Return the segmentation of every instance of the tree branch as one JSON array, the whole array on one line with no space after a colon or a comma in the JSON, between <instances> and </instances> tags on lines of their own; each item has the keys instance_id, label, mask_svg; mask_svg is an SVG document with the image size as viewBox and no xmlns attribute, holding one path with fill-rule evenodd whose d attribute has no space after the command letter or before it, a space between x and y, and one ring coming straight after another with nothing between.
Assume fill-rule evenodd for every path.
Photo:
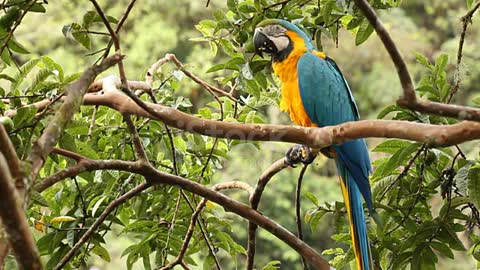
<instances>
[{"instance_id":1,"label":"tree branch","mask_svg":"<svg viewBox=\"0 0 480 270\"><path fill-rule=\"evenodd\" d=\"M184 65L178 60L174 54L166 54L164 58L160 59L149 68L145 77L146 81L151 84L153 81L153 76L155 72L159 67L167 62L171 61L188 77L209 91L210 91L221 96L225 96L235 102L239 102L237 98L235 98L232 94L221 89L211 85L207 83L186 69Z\"/></svg>"},{"instance_id":2,"label":"tree branch","mask_svg":"<svg viewBox=\"0 0 480 270\"><path fill-rule=\"evenodd\" d=\"M265 187L273 176L290 165L287 164L285 157L273 163L267 170L263 172L258 181L254 191L250 195L249 201L251 206L253 210L257 210L263 191ZM254 260L256 248L256 232L258 225L250 220L248 227L247 262L246 270L252 270L254 266Z\"/></svg>"},{"instance_id":3,"label":"tree branch","mask_svg":"<svg viewBox=\"0 0 480 270\"><path fill-rule=\"evenodd\" d=\"M9 137L3 125L0 123L0 150L4 155L8 165L10 171L15 181L15 185L17 189L22 194L25 188L24 178L23 172L21 170L20 163L17 154L13 145L9 138Z\"/></svg>"},{"instance_id":4,"label":"tree branch","mask_svg":"<svg viewBox=\"0 0 480 270\"><path fill-rule=\"evenodd\" d=\"M186 131L213 137L244 140L267 141L279 141L304 144L314 148L321 148L334 144L340 144L352 139L372 137L405 139L425 143L430 147L449 146L480 138L480 124L476 122L466 121L451 125L436 125L403 121L385 120L367 120L343 123L339 125L320 128L263 124L248 124L210 120L192 116L175 109L158 104L146 102L131 94L133 101L127 96L118 91L106 91L101 95L87 94L84 99L84 105L101 105L109 107L122 113L127 113L162 121L170 126ZM452 107L453 105L439 104L438 110L445 106ZM417 103L420 107L422 102Z\"/></svg>"},{"instance_id":5,"label":"tree branch","mask_svg":"<svg viewBox=\"0 0 480 270\"><path fill-rule=\"evenodd\" d=\"M2 153L0 153L0 180L0 192L2 200L0 204L0 217L8 235L10 244L16 254L17 262L21 267L23 269L35 270L42 269L42 266L37 248L24 213L22 205L22 199L12 183L13 183L8 165Z\"/></svg>"},{"instance_id":6,"label":"tree branch","mask_svg":"<svg viewBox=\"0 0 480 270\"><path fill-rule=\"evenodd\" d=\"M132 120L131 119L130 115L126 114L124 114L124 119L127 124L130 135L134 145L134 149L138 160L141 162L149 162L149 161L139 137L139 135Z\"/></svg>"},{"instance_id":7,"label":"tree branch","mask_svg":"<svg viewBox=\"0 0 480 270\"><path fill-rule=\"evenodd\" d=\"M150 183L142 183L133 189L119 197L110 203L102 213L91 226L82 236L74 246L69 251L55 267L55 270L63 269L66 265L74 256L81 247L93 234L97 229L114 210L129 199L135 196L139 193L150 187Z\"/></svg>"},{"instance_id":8,"label":"tree branch","mask_svg":"<svg viewBox=\"0 0 480 270\"><path fill-rule=\"evenodd\" d=\"M124 57L118 54L116 54L103 60L101 64L89 67L81 76L81 77L69 85L65 91L66 95L63 105L60 108L49 122L43 133L35 143L29 156L28 159L32 164L32 168L30 177L30 181L33 182L44 163L45 159L50 153L60 137L67 123L79 109L83 98L89 86L93 81L97 75L120 61Z\"/></svg>"},{"instance_id":9,"label":"tree branch","mask_svg":"<svg viewBox=\"0 0 480 270\"><path fill-rule=\"evenodd\" d=\"M460 74L461 63L463 54L463 47L466 35L468 25L472 22L472 18L475 13L480 7L480 1L477 1L473 7L461 18L462 26L462 31L460 37L458 49L457 53L457 57L456 68L454 76L454 85L450 93L447 103L450 103L453 97L458 91L460 88L461 81Z\"/></svg>"},{"instance_id":10,"label":"tree branch","mask_svg":"<svg viewBox=\"0 0 480 270\"><path fill-rule=\"evenodd\" d=\"M188 248L191 238L193 234L196 223L199 217L201 212L206 205L208 200L204 198L198 205L191 217L191 220L181 248L178 255L174 260L164 267L160 268L160 270L166 270L170 269L179 264L181 264ZM217 184L212 187L213 191L218 191L226 189L232 189L236 188L246 190L249 194L249 195L253 192L253 188L247 183L239 181L234 181L230 182L226 182Z\"/></svg>"},{"instance_id":11,"label":"tree branch","mask_svg":"<svg viewBox=\"0 0 480 270\"><path fill-rule=\"evenodd\" d=\"M77 175L82 172L86 171L103 170L119 170L139 174L144 176L150 184L167 184L181 187L183 189L198 195L220 205L229 211L233 212L246 219L255 223L268 231L289 245L307 259L312 265L321 270L329 270L330 268L327 262L312 248L299 239L287 230L273 221L247 206L232 199L203 185L193 181L157 170L150 165L145 163L115 160L100 160L96 161L92 160L84 161L83 160L75 165L58 173L35 186L36 191L43 190L63 179Z\"/></svg>"},{"instance_id":12,"label":"tree branch","mask_svg":"<svg viewBox=\"0 0 480 270\"><path fill-rule=\"evenodd\" d=\"M130 100L126 96L114 91L109 91L102 95L86 95L84 103L90 105L105 105L121 112L126 112L159 120L169 125L179 129L208 136L232 139L266 141L280 141L304 144L314 148L321 148L334 144L340 144L352 139L372 137L395 138L410 140L426 143L428 147L449 146L480 138L480 123L465 121L452 125L446 125L442 126L404 121L384 120L367 120L345 123L335 126L316 128L280 125L254 124L245 124L226 122L198 118L166 106L145 102L130 94L137 104Z\"/></svg>"},{"instance_id":13,"label":"tree branch","mask_svg":"<svg viewBox=\"0 0 480 270\"><path fill-rule=\"evenodd\" d=\"M462 120L469 120L480 121L480 109L478 109L471 107L439 103L426 100L418 100L415 93L414 86L406 65L399 51L384 25L368 2L367 0L354 0L356 5L364 14L371 24L382 41L392 60L396 68L403 90L403 97L397 100L397 105L410 109L429 114L456 118Z\"/></svg>"},{"instance_id":14,"label":"tree branch","mask_svg":"<svg viewBox=\"0 0 480 270\"><path fill-rule=\"evenodd\" d=\"M295 202L296 215L297 233L298 238L303 241L302 221L301 218L301 205L300 200L301 194L301 190L303 178L307 168L308 168L308 164L305 164L302 168L301 170L298 178L296 191ZM308 265L305 258L303 257L302 256L302 261L304 270L308 270Z\"/></svg>"},{"instance_id":15,"label":"tree branch","mask_svg":"<svg viewBox=\"0 0 480 270\"><path fill-rule=\"evenodd\" d=\"M391 58L395 65L402 86L404 91L402 99L407 103L415 103L416 97L414 88L413 83L406 64L401 54L390 35L386 29L383 23L379 18L372 7L370 5L367 0L354 0L357 7L363 12L365 16L369 21L382 41Z\"/></svg>"}]
</instances>

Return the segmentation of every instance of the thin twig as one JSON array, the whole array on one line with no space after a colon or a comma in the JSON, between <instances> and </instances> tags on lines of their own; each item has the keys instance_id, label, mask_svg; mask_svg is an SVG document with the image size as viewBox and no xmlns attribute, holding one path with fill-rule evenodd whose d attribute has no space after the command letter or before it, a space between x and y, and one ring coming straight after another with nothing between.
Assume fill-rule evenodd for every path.
<instances>
[{"instance_id":1,"label":"thin twig","mask_svg":"<svg viewBox=\"0 0 480 270\"><path fill-rule=\"evenodd\" d=\"M94 107L92 115L91 123L90 123L87 136L89 142L91 140L94 128L95 128L96 117L98 109L99 106L94 106Z\"/></svg>"},{"instance_id":2,"label":"thin twig","mask_svg":"<svg viewBox=\"0 0 480 270\"><path fill-rule=\"evenodd\" d=\"M119 54L121 53L121 49L119 40L117 32L113 30L113 29L106 15L96 0L90 0L94 6L97 12L97 13L101 18L104 24L108 30L112 39L116 53ZM127 87L128 85L127 79L122 60L120 60L117 64L119 71L120 79L123 86Z\"/></svg>"},{"instance_id":3,"label":"thin twig","mask_svg":"<svg viewBox=\"0 0 480 270\"><path fill-rule=\"evenodd\" d=\"M104 221L110 214L112 212L119 206L125 202L129 199L138 194L149 187L150 187L151 183L143 183L111 202L97 219L91 226L82 236L78 241L61 260L55 267L54 269L57 270L63 269L66 265L73 257L81 247L93 234L97 229Z\"/></svg>"},{"instance_id":4,"label":"thin twig","mask_svg":"<svg viewBox=\"0 0 480 270\"><path fill-rule=\"evenodd\" d=\"M382 192L379 199L376 200L379 202L381 202L392 187L400 180L407 175L411 167L414 163L415 161L422 152L426 150L426 146L424 145L422 145L422 146L410 160L407 165L403 168L402 172L396 177L394 181L387 186Z\"/></svg>"},{"instance_id":5,"label":"thin twig","mask_svg":"<svg viewBox=\"0 0 480 270\"><path fill-rule=\"evenodd\" d=\"M450 103L454 95L459 91L461 83L461 77L460 72L463 53L463 48L467 30L468 25L472 23L472 18L474 14L480 6L480 1L477 1L473 7L461 18L462 26L462 31L460 37L458 49L457 53L457 57L456 68L454 76L454 85L451 91L446 103Z\"/></svg>"},{"instance_id":6,"label":"thin twig","mask_svg":"<svg viewBox=\"0 0 480 270\"><path fill-rule=\"evenodd\" d=\"M164 248L162 250L163 263L165 264L167 260L169 247L169 244L171 236L172 233L176 222L176 218L178 214L181 201L181 198L182 194L181 189L179 189L179 193L177 197L176 203L172 219L170 223L171 224L169 228L168 227L167 239L166 239Z\"/></svg>"},{"instance_id":7,"label":"thin twig","mask_svg":"<svg viewBox=\"0 0 480 270\"><path fill-rule=\"evenodd\" d=\"M81 162L79 161L84 160L88 159L88 158L84 156L68 150L60 148L56 148L56 147L52 149L51 153L54 154L55 154L70 158L76 161L77 162Z\"/></svg>"},{"instance_id":8,"label":"thin twig","mask_svg":"<svg viewBox=\"0 0 480 270\"><path fill-rule=\"evenodd\" d=\"M255 188L254 192L251 194L249 199L252 210L257 210L263 191L265 187L274 175L281 171L289 166L284 157L283 158L273 163L260 177ZM256 249L256 232L258 225L254 223L249 221L248 228L248 234L247 265L246 270L252 270L254 266L254 260Z\"/></svg>"},{"instance_id":9,"label":"thin twig","mask_svg":"<svg viewBox=\"0 0 480 270\"><path fill-rule=\"evenodd\" d=\"M300 200L301 194L301 189L303 178L307 168L308 168L308 164L305 164L302 168L299 175L297 183L296 193L295 200L296 218L297 230L297 235L299 239L303 241L302 221L301 218L301 204ZM304 270L308 270L308 265L306 260L302 255L302 261Z\"/></svg>"},{"instance_id":10,"label":"thin twig","mask_svg":"<svg viewBox=\"0 0 480 270\"><path fill-rule=\"evenodd\" d=\"M125 121L127 124L130 135L134 145L134 149L137 156L137 159L141 162L148 162L148 158L146 154L143 146L140 140L140 138L135 126L132 120L131 119L130 115L126 114L123 115Z\"/></svg>"},{"instance_id":11,"label":"thin twig","mask_svg":"<svg viewBox=\"0 0 480 270\"><path fill-rule=\"evenodd\" d=\"M81 190L76 177L73 177L74 182L78 192L80 199L82 207L83 214L84 220L88 215L86 203L83 196L82 191L83 190Z\"/></svg>"},{"instance_id":12,"label":"thin twig","mask_svg":"<svg viewBox=\"0 0 480 270\"><path fill-rule=\"evenodd\" d=\"M167 270L172 268L182 262L189 245L192 236L199 216L204 207L205 207L208 200L204 198L198 205L194 213L192 214L189 226L179 253L175 259L167 265L159 269L162 270ZM253 188L245 182L235 181L232 182L228 182L224 183L216 184L212 189L216 191L227 189L239 188L245 190L250 194L253 192Z\"/></svg>"}]
</instances>

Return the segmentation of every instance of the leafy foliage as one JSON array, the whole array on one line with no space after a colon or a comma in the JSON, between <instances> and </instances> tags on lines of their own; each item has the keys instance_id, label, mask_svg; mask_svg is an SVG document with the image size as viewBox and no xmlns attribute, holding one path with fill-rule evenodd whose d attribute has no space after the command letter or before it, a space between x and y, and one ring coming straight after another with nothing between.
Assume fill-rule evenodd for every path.
<instances>
[{"instance_id":1,"label":"leafy foliage","mask_svg":"<svg viewBox=\"0 0 480 270\"><path fill-rule=\"evenodd\" d=\"M440 260L456 258L460 252L480 261L480 238L478 234L480 195L480 164L474 151L464 154L469 147L432 149L421 144L393 139L378 143L372 150L375 170L371 178L372 191L379 222L370 221L369 230L374 259L382 269L435 269ZM266 18L283 18L297 23L313 38L319 50L333 43L338 44L345 32L352 36L355 46L367 46L372 38L373 28L351 1L322 0L318 1L227 0L225 6L213 6L213 14L194 18L196 31L186 45L202 49L199 62L206 62L203 75L238 96L239 103L225 97L216 98L204 93L172 65L166 65L154 75L154 97L157 102L206 119L247 123L263 123L286 120L266 110L279 102L278 84L270 69L270 61L253 55L252 35L256 24ZM4 2L0 22L0 45L3 64L0 75L0 114L5 115L11 110L16 110L10 136L20 157L25 159L56 109L64 87L79 77L78 70L66 67L61 61L39 51L40 57L28 53L37 49L25 45L15 31L25 17L33 13L47 13L45 1L11 1ZM95 259L113 263L116 254L109 249L110 235L126 236L132 241L120 252L129 270L141 263L143 269L157 268L172 260L179 252L193 211L200 198L171 186L156 186L129 200L114 211L69 265L69 269L89 266ZM30 193L32 201L27 213L32 223L38 247L48 269L52 269L112 202L145 180L136 175L112 170L84 173L56 184L45 191ZM217 139L166 128L162 123L138 118L134 121L149 159L158 169L209 185L216 181L215 177L236 159L247 160L251 169L261 158L249 159L263 144L233 140ZM58 143L59 147L93 159L135 160L132 142L121 114L108 108L84 106L69 124ZM202 212L201 224L195 228L192 240L184 260L189 265L213 270L216 259L234 268L243 265L245 237L238 231L243 228L241 222L226 214L213 203ZM326 192L315 182L315 189L303 194L304 199L311 204L303 219L311 226L307 241L317 241L328 229L336 231L331 237L336 243L320 247L337 269L348 268L354 259L343 202L325 200ZM88 52L92 61L108 48L109 38L98 14L89 7L84 14L65 23L62 29L64 39L60 48L75 51L76 59ZM434 56L417 53L417 92L421 97L438 102L447 102L452 89L452 58L445 52ZM269 248L263 250L262 269L293 268L298 264L297 255L269 240ZM452 124L457 120L421 114L389 104L379 111L377 117L436 124ZM285 176L282 196L268 195L272 205L264 206L267 214L276 214L282 224L289 224L282 210L290 211L289 190L294 186L286 180L291 176ZM40 172L42 182L75 163L64 156L51 154ZM397 11L401 1L369 1L379 11L388 14ZM114 6L106 17L114 27L122 13ZM48 100L50 105L40 111L32 103ZM245 173L235 167L235 173L227 176L244 180ZM325 175L329 165L325 162L313 173ZM238 148L247 150L236 158L231 152ZM268 252L279 249L278 261ZM174 49L184 53L185 43ZM442 8L431 3L429 11ZM192 64L185 69L199 72ZM137 70L132 79L144 75ZM466 1L467 9L473 5L473 1ZM149 67L150 63L143 63L142 69ZM184 89L193 89L187 95ZM178 23L174 17L170 24ZM478 97L472 101L478 105Z\"/></svg>"}]
</instances>

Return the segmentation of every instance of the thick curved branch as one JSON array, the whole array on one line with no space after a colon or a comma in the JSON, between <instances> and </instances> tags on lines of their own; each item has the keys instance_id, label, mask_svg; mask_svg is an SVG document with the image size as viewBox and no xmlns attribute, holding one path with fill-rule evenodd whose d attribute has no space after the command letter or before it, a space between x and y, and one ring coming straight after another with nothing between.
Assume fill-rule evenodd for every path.
<instances>
[{"instance_id":1,"label":"thick curved branch","mask_svg":"<svg viewBox=\"0 0 480 270\"><path fill-rule=\"evenodd\" d=\"M330 268L327 262L313 249L283 227L244 204L238 202L224 195L198 183L178 176L173 175L157 170L150 165L145 163L116 160L106 160L96 161L92 160L84 161L82 161L68 169L59 172L50 178L43 181L35 186L36 191L40 191L65 178L74 176L84 171L105 170L116 170L125 171L142 175L152 184L165 184L178 186L183 189L198 195L220 205L229 211L233 212L265 229L289 245L307 259L313 265L318 269L323 270L329 270Z\"/></svg>"},{"instance_id":2,"label":"thick curved branch","mask_svg":"<svg viewBox=\"0 0 480 270\"><path fill-rule=\"evenodd\" d=\"M3 154L8 164L9 169L15 181L15 185L19 192L23 193L23 191L25 188L25 184L23 181L24 174L21 170L19 159L16 152L14 147L7 133L7 132L2 124L0 124L0 150Z\"/></svg>"},{"instance_id":3,"label":"thick curved branch","mask_svg":"<svg viewBox=\"0 0 480 270\"><path fill-rule=\"evenodd\" d=\"M304 144L314 148L321 148L334 144L340 144L352 139L372 137L387 138L395 138L415 141L425 143L430 147L449 146L480 138L480 124L472 121L465 121L452 125L435 125L403 121L385 120L367 120L352 122L320 128L264 124L248 124L217 121L195 117L175 109L161 105L142 101L135 96L137 101L142 107L138 105L127 96L118 91L106 91L103 95L87 94L84 98L84 105L101 105L109 107L122 113L127 113L162 121L170 126L186 131L213 137L243 140L268 141L279 141ZM455 107L454 105L447 105L438 103L438 109L443 109L448 112L444 106ZM423 101L415 104L419 106L424 106Z\"/></svg>"},{"instance_id":4,"label":"thick curved branch","mask_svg":"<svg viewBox=\"0 0 480 270\"><path fill-rule=\"evenodd\" d=\"M62 259L54 268L56 270L63 269L66 265L73 257L76 254L83 244L85 244L97 229L116 208L134 196L151 186L149 183L143 183L139 185L116 199L109 204L102 213L82 236L74 246L68 252ZM25 269L30 269L29 267Z\"/></svg>"},{"instance_id":5,"label":"thick curved branch","mask_svg":"<svg viewBox=\"0 0 480 270\"><path fill-rule=\"evenodd\" d=\"M31 177L30 181L34 181L46 158L52 150L62 133L67 123L79 109L83 98L88 88L92 83L97 75L120 61L124 57L118 54L117 54L105 59L98 65L94 65L87 69L81 76L81 77L69 85L65 90L66 96L63 104L49 122L40 138L36 141L28 158L28 159L32 164Z\"/></svg>"},{"instance_id":6,"label":"thick curved branch","mask_svg":"<svg viewBox=\"0 0 480 270\"><path fill-rule=\"evenodd\" d=\"M138 162L118 160L97 160L85 159L72 166L58 172L52 175L35 185L34 188L36 191L41 192L59 182L67 178L73 177L83 172L89 171L102 170L119 170L139 173L138 168L140 163Z\"/></svg>"},{"instance_id":7,"label":"thick curved branch","mask_svg":"<svg viewBox=\"0 0 480 270\"><path fill-rule=\"evenodd\" d=\"M321 148L334 144L340 144L352 139L372 137L395 138L410 140L425 143L430 147L449 146L480 138L480 123L468 121L464 121L453 125L446 125L442 126L404 121L384 120L366 120L346 123L335 126L319 128L262 124L246 124L211 120L195 117L175 109L158 104L154 104L135 99L143 108L118 91L108 91L103 95L85 95L84 104L91 105L104 105L123 113L129 113L162 121L168 125L183 130L208 136L244 140L269 141L280 141L304 144L314 148Z\"/></svg>"},{"instance_id":8,"label":"thick curved branch","mask_svg":"<svg viewBox=\"0 0 480 270\"><path fill-rule=\"evenodd\" d=\"M17 258L17 263L24 269L34 270L43 269L38 251L23 210L22 203L23 199L19 195L13 183L8 165L2 153L0 153L0 194L1 198L0 209L0 217L3 225L8 235L10 245L13 249Z\"/></svg>"},{"instance_id":9,"label":"thick curved branch","mask_svg":"<svg viewBox=\"0 0 480 270\"><path fill-rule=\"evenodd\" d=\"M408 103L415 103L416 97L413 83L406 64L401 54L390 35L386 29L383 23L379 18L372 7L370 5L367 0L354 0L356 5L363 13L375 30L377 34L382 41L391 58L395 65L404 93L403 99Z\"/></svg>"},{"instance_id":10,"label":"thick curved branch","mask_svg":"<svg viewBox=\"0 0 480 270\"><path fill-rule=\"evenodd\" d=\"M462 120L469 120L480 121L480 109L465 106L453 105L428 101L426 100L417 100L413 83L404 60L395 44L384 25L368 2L367 0L354 0L356 5L364 14L371 24L382 41L392 60L396 68L403 90L403 97L397 100L397 104L403 107L429 114L456 118Z\"/></svg>"}]
</instances>

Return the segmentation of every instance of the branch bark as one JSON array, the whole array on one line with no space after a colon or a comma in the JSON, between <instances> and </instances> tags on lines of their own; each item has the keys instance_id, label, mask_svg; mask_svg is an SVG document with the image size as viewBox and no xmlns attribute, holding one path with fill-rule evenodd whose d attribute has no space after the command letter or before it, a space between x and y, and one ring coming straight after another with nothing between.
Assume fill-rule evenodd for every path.
<instances>
[{"instance_id":1,"label":"branch bark","mask_svg":"<svg viewBox=\"0 0 480 270\"><path fill-rule=\"evenodd\" d=\"M409 72L405 62L394 42L384 25L368 2L367 0L354 0L356 5L364 14L371 24L382 41L392 60L396 68L403 90L403 96L397 100L397 105L410 109L429 114L455 118L462 120L469 120L480 121L480 109L478 109L471 107L439 103L426 100L418 100L416 96L414 86Z\"/></svg>"},{"instance_id":2,"label":"branch bark","mask_svg":"<svg viewBox=\"0 0 480 270\"><path fill-rule=\"evenodd\" d=\"M23 269L33 270L42 269L42 266L39 254L22 207L22 200L14 186L13 183L8 165L2 153L0 153L0 180L0 192L1 196L0 211L0 217L8 235L10 245L13 249L17 258L17 262L21 267Z\"/></svg>"},{"instance_id":3,"label":"branch bark","mask_svg":"<svg viewBox=\"0 0 480 270\"><path fill-rule=\"evenodd\" d=\"M314 148L321 148L334 144L340 144L352 139L372 137L395 138L410 140L426 143L430 147L449 146L480 138L480 123L469 121L465 121L452 125L443 125L443 126L402 121L386 120L366 120L346 123L335 126L319 128L262 124L247 124L209 120L192 116L175 109L158 104L154 104L137 99L141 107L124 95L117 91L106 91L104 95L86 95L84 105L104 105L123 113L129 113L162 121L170 126L186 131L214 137L244 140L269 141L280 141L304 144Z\"/></svg>"},{"instance_id":4,"label":"branch bark","mask_svg":"<svg viewBox=\"0 0 480 270\"><path fill-rule=\"evenodd\" d=\"M151 165L139 162L124 161L118 160L83 160L72 167L59 172L50 178L43 181L35 186L36 191L40 191L68 177L74 176L86 171L103 170L116 170L125 171L142 175L146 178L149 183L153 185L158 184L165 184L177 186L183 189L198 195L220 205L229 211L233 212L265 229L289 245L307 259L312 265L321 270L330 270L328 263L313 249L283 227L244 204L238 202L224 195L198 183L184 178L166 173L155 169Z\"/></svg>"}]
</instances>

